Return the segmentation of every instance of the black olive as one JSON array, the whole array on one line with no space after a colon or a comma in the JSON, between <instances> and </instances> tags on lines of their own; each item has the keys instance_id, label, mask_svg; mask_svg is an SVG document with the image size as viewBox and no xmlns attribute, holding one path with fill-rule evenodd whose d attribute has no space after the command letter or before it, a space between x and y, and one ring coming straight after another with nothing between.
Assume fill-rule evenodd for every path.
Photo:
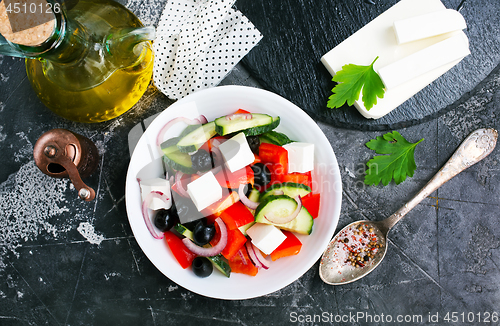
<instances>
[{"instance_id":1,"label":"black olive","mask_svg":"<svg viewBox=\"0 0 500 326\"><path fill-rule=\"evenodd\" d=\"M254 154L259 155L260 138L257 136L247 136L246 138L250 148Z\"/></svg>"},{"instance_id":2,"label":"black olive","mask_svg":"<svg viewBox=\"0 0 500 326\"><path fill-rule=\"evenodd\" d=\"M248 197L251 193L253 188L251 184L246 184L244 190L245 196Z\"/></svg>"},{"instance_id":3,"label":"black olive","mask_svg":"<svg viewBox=\"0 0 500 326\"><path fill-rule=\"evenodd\" d=\"M206 150L200 149L195 153L191 155L192 168L198 171L207 171L213 168L214 166L212 155L208 152Z\"/></svg>"},{"instance_id":4,"label":"black olive","mask_svg":"<svg viewBox=\"0 0 500 326\"><path fill-rule=\"evenodd\" d=\"M196 244L200 246L206 245L207 244L211 241L215 234L215 225L213 224L206 225L204 221L200 220L196 225L193 230L193 239Z\"/></svg>"},{"instance_id":5,"label":"black olive","mask_svg":"<svg viewBox=\"0 0 500 326\"><path fill-rule=\"evenodd\" d=\"M198 256L193 260L192 265L193 271L195 275L202 278L207 277L213 272L213 266L212 264L207 258Z\"/></svg>"},{"instance_id":6,"label":"black olive","mask_svg":"<svg viewBox=\"0 0 500 326\"><path fill-rule=\"evenodd\" d=\"M160 231L165 232L169 230L174 226L179 223L179 218L175 209L159 209L154 218L154 224Z\"/></svg>"},{"instance_id":7,"label":"black olive","mask_svg":"<svg viewBox=\"0 0 500 326\"><path fill-rule=\"evenodd\" d=\"M254 173L254 187L259 190L261 190L258 188L266 186L271 180L271 173L269 169L265 164L261 163L257 163L251 166L251 167Z\"/></svg>"},{"instance_id":8,"label":"black olive","mask_svg":"<svg viewBox=\"0 0 500 326\"><path fill-rule=\"evenodd\" d=\"M171 209L175 209L180 220L182 224L202 218L203 216L198 210L190 198L186 198L179 195L174 191L172 193L173 203L174 203Z\"/></svg>"},{"instance_id":9,"label":"black olive","mask_svg":"<svg viewBox=\"0 0 500 326\"><path fill-rule=\"evenodd\" d=\"M202 223L206 224L207 222L205 217L202 218L197 220L196 220L185 223L182 223L183 226L192 231L193 231L197 224L201 221L202 221Z\"/></svg>"}]
</instances>

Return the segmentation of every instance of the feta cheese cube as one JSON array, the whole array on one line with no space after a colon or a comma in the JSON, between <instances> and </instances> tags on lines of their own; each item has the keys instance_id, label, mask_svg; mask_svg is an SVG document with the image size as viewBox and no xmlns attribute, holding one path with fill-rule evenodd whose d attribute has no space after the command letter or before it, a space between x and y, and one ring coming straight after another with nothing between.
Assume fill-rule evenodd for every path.
<instances>
[{"instance_id":1,"label":"feta cheese cube","mask_svg":"<svg viewBox=\"0 0 500 326\"><path fill-rule=\"evenodd\" d=\"M230 139L218 146L225 160L227 166L231 173L241 169L250 164L254 162L255 157L249 146L249 145L243 132L241 132L234 136Z\"/></svg>"},{"instance_id":2,"label":"feta cheese cube","mask_svg":"<svg viewBox=\"0 0 500 326\"><path fill-rule=\"evenodd\" d=\"M286 239L286 235L279 229L273 225L259 223L255 223L254 225L247 230L247 235L251 238L251 242L266 255L269 255Z\"/></svg>"},{"instance_id":3,"label":"feta cheese cube","mask_svg":"<svg viewBox=\"0 0 500 326\"><path fill-rule=\"evenodd\" d=\"M165 209L169 209L172 205L170 185L169 181L165 179L161 178L152 178L154 179L149 179L142 181L140 181L141 195L143 199L150 193L153 191L158 191L166 195L168 199L166 202L162 200L154 197L149 206L150 209L154 210Z\"/></svg>"},{"instance_id":4,"label":"feta cheese cube","mask_svg":"<svg viewBox=\"0 0 500 326\"><path fill-rule=\"evenodd\" d=\"M295 172L304 173L314 170L314 144L299 142L293 142L283 146L288 152L288 172L291 173Z\"/></svg>"},{"instance_id":5,"label":"feta cheese cube","mask_svg":"<svg viewBox=\"0 0 500 326\"><path fill-rule=\"evenodd\" d=\"M213 173L209 171L199 178L191 182L187 186L187 192L194 203L199 212L200 211L222 198L222 188L215 177Z\"/></svg>"}]
</instances>

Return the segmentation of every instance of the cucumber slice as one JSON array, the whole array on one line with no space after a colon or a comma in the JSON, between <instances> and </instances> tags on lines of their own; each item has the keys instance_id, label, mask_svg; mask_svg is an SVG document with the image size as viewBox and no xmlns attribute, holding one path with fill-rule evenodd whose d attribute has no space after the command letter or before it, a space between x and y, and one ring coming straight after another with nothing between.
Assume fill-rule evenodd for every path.
<instances>
[{"instance_id":1,"label":"cucumber slice","mask_svg":"<svg viewBox=\"0 0 500 326\"><path fill-rule=\"evenodd\" d=\"M200 124L195 124L193 125L189 125L183 130L179 136L181 138L182 138L191 132L200 127Z\"/></svg>"},{"instance_id":2,"label":"cucumber slice","mask_svg":"<svg viewBox=\"0 0 500 326\"><path fill-rule=\"evenodd\" d=\"M279 126L280 122L280 117L278 116L274 117L273 116L273 120L270 127L272 128L269 131L273 130Z\"/></svg>"},{"instance_id":3,"label":"cucumber slice","mask_svg":"<svg viewBox=\"0 0 500 326\"><path fill-rule=\"evenodd\" d=\"M277 127L276 120L277 118L279 125L279 117L274 118L266 114L252 113L252 119L244 119L244 114L240 117L236 117L231 120L227 120L225 116L215 119L216 129L217 133L223 136L237 132L244 132L246 136L258 135L268 131L272 130Z\"/></svg>"},{"instance_id":4,"label":"cucumber slice","mask_svg":"<svg viewBox=\"0 0 500 326\"><path fill-rule=\"evenodd\" d=\"M265 134L261 134L263 135L259 135L260 142L263 143L267 143L277 145L279 145L279 143L272 139L264 135L267 135Z\"/></svg>"},{"instance_id":5,"label":"cucumber slice","mask_svg":"<svg viewBox=\"0 0 500 326\"><path fill-rule=\"evenodd\" d=\"M197 172L193 168L191 158L189 154L180 152L175 144L168 147L163 147L164 142L161 147L162 151L164 154L163 158L166 164L172 169L176 171L180 171L187 174L191 174Z\"/></svg>"},{"instance_id":6,"label":"cucumber slice","mask_svg":"<svg viewBox=\"0 0 500 326\"><path fill-rule=\"evenodd\" d=\"M167 150L167 148L169 148L176 145L180 139L179 137L174 137L165 141L161 144L160 145L161 150L165 153L165 151L172 152L170 151L177 150L175 147Z\"/></svg>"},{"instance_id":7,"label":"cucumber slice","mask_svg":"<svg viewBox=\"0 0 500 326\"><path fill-rule=\"evenodd\" d=\"M217 269L227 277L230 277L231 269L229 265L225 259L221 254L218 254L218 255L210 257L205 257L210 260L214 267ZM182 224L178 224L174 226L174 229L180 234L191 240L193 240L193 233L183 225ZM211 246L208 244L204 246Z\"/></svg>"},{"instance_id":8,"label":"cucumber slice","mask_svg":"<svg viewBox=\"0 0 500 326\"><path fill-rule=\"evenodd\" d=\"M248 199L254 202L259 202L260 194L259 190L253 188L250 193L248 197Z\"/></svg>"},{"instance_id":9,"label":"cucumber slice","mask_svg":"<svg viewBox=\"0 0 500 326\"><path fill-rule=\"evenodd\" d=\"M209 123L199 126L180 139L177 145L179 151L185 153L189 153L197 151L201 146L216 134L215 127L215 122L209 122Z\"/></svg>"},{"instance_id":10,"label":"cucumber slice","mask_svg":"<svg viewBox=\"0 0 500 326\"><path fill-rule=\"evenodd\" d=\"M255 222L273 225L281 229L307 235L311 234L314 222L313 218L306 208L302 207L297 217L293 220L284 224L276 224L269 221L264 216L270 212L276 215L280 215L284 216L292 213L297 207L297 202L292 198L286 195L269 195L267 198L263 199L256 210L255 218Z\"/></svg>"},{"instance_id":11,"label":"cucumber slice","mask_svg":"<svg viewBox=\"0 0 500 326\"><path fill-rule=\"evenodd\" d=\"M183 225L181 224L176 224L174 227L175 231L176 231L181 235L192 240L194 239L193 236L193 232Z\"/></svg>"},{"instance_id":12,"label":"cucumber slice","mask_svg":"<svg viewBox=\"0 0 500 326\"><path fill-rule=\"evenodd\" d=\"M282 133L273 130L265 133L259 136L261 142L269 143L281 146L288 144L293 142L294 141L290 140L288 136Z\"/></svg>"},{"instance_id":13,"label":"cucumber slice","mask_svg":"<svg viewBox=\"0 0 500 326\"><path fill-rule=\"evenodd\" d=\"M270 187L263 193L261 197L261 201L267 197L275 194L275 191L283 191L284 195L291 197L292 199L299 194L302 198L311 192L311 188L308 186L303 184L290 182L283 183L275 184Z\"/></svg>"},{"instance_id":14,"label":"cucumber slice","mask_svg":"<svg viewBox=\"0 0 500 326\"><path fill-rule=\"evenodd\" d=\"M246 232L249 228L255 224L254 220L253 222L251 222L245 225L238 227L238 228L242 233L245 236L247 236L247 232Z\"/></svg>"}]
</instances>

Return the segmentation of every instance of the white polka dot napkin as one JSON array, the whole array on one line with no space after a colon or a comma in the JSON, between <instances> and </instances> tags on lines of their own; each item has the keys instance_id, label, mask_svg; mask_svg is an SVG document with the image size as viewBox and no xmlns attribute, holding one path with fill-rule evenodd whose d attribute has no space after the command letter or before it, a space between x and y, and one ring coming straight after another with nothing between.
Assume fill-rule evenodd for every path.
<instances>
[{"instance_id":1,"label":"white polka dot napkin","mask_svg":"<svg viewBox=\"0 0 500 326\"><path fill-rule=\"evenodd\" d=\"M154 80L156 87L171 99L179 99L195 91L217 85L230 71L261 39L262 35L246 17L232 7L236 0L174 0L167 3L159 22L154 47L155 55Z\"/></svg>"}]
</instances>

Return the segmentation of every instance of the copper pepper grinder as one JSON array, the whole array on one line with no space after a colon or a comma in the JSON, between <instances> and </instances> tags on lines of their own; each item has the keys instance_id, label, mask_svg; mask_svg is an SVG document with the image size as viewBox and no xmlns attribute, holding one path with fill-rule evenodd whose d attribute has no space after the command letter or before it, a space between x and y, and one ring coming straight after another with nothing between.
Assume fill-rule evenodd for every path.
<instances>
[{"instance_id":1,"label":"copper pepper grinder","mask_svg":"<svg viewBox=\"0 0 500 326\"><path fill-rule=\"evenodd\" d=\"M37 141L34 148L34 156L35 162L38 167L43 173L56 178L65 178L69 177L78 192L78 196L85 201L92 201L95 197L95 191L84 183L81 179L91 175L98 167L99 156L98 151L94 143L85 137L65 129L53 129L43 134Z\"/></svg>"}]
</instances>

